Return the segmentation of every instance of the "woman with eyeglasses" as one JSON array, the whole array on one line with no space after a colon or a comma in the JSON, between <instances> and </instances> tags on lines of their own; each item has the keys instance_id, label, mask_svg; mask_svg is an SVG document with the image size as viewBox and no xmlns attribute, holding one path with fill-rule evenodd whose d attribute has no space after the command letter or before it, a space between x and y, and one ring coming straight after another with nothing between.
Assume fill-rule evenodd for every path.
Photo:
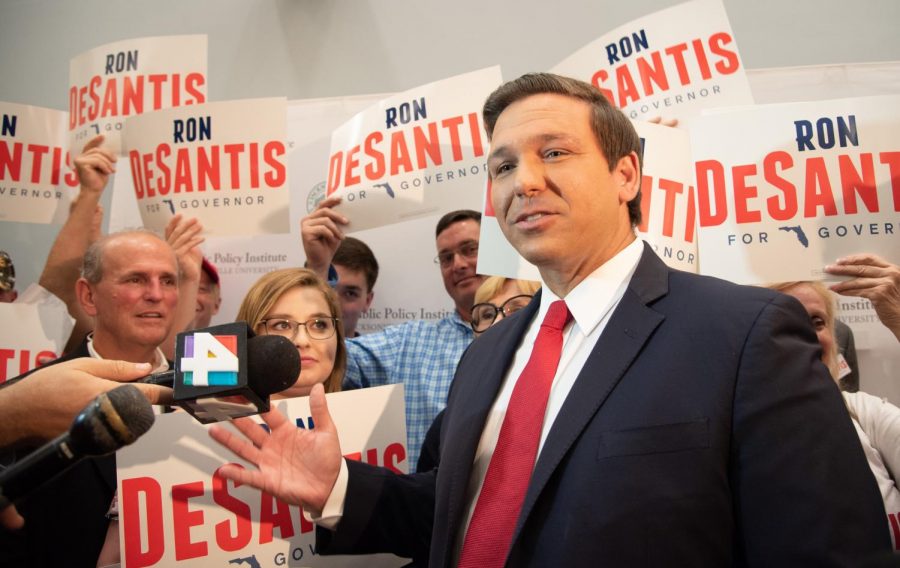
<instances>
[{"instance_id":1,"label":"woman with eyeglasses","mask_svg":"<svg viewBox=\"0 0 900 568\"><path fill-rule=\"evenodd\" d=\"M326 394L339 391L346 367L346 351L343 326L339 318L340 309L335 292L311 270L300 268L289 268L268 273L258 280L247 293L238 311L237 320L246 321L256 334L282 335L291 340L298 349L301 359L301 371L294 385L272 398L288 398L308 395L313 385L323 382Z\"/></svg>"},{"instance_id":2,"label":"woman with eyeglasses","mask_svg":"<svg viewBox=\"0 0 900 568\"><path fill-rule=\"evenodd\" d=\"M471 318L470 322L476 337L501 320L526 306L540 287L540 283L535 281L511 279L497 276L493 276L486 279L477 290L474 299L475 303L471 311Z\"/></svg>"}]
</instances>

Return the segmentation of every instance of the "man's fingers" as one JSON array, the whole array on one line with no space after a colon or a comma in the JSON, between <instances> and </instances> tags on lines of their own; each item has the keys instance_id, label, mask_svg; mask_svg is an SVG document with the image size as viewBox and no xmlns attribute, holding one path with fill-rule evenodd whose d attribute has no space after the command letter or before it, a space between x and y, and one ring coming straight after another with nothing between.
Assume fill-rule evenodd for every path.
<instances>
[{"instance_id":1,"label":"man's fingers","mask_svg":"<svg viewBox=\"0 0 900 568\"><path fill-rule=\"evenodd\" d=\"M319 383L312 388L309 398L309 402L312 418L317 430L336 434L336 428L329 413L323 384Z\"/></svg>"},{"instance_id":2,"label":"man's fingers","mask_svg":"<svg viewBox=\"0 0 900 568\"><path fill-rule=\"evenodd\" d=\"M100 378L120 382L128 382L145 376L150 373L152 366L148 363L133 363L120 360L105 360L85 357L62 363L60 363L74 369L82 371Z\"/></svg>"},{"instance_id":3,"label":"man's fingers","mask_svg":"<svg viewBox=\"0 0 900 568\"><path fill-rule=\"evenodd\" d=\"M237 436L222 426L214 425L209 430L209 434L211 438L229 450L237 456L246 461L255 465L259 463L259 449L244 438Z\"/></svg>"},{"instance_id":4,"label":"man's fingers","mask_svg":"<svg viewBox=\"0 0 900 568\"><path fill-rule=\"evenodd\" d=\"M235 484L246 485L263 490L265 489L263 475L258 471L248 470L238 464L230 463L220 467L217 473L224 478L235 482Z\"/></svg>"},{"instance_id":5,"label":"man's fingers","mask_svg":"<svg viewBox=\"0 0 900 568\"><path fill-rule=\"evenodd\" d=\"M85 153L90 150L95 148L99 148L104 140L105 136L101 134L96 136L87 142L83 148L82 153Z\"/></svg>"},{"instance_id":6,"label":"man's fingers","mask_svg":"<svg viewBox=\"0 0 900 568\"><path fill-rule=\"evenodd\" d=\"M171 388L162 386L142 383L132 383L146 397L150 404L161 405L171 405L174 401L174 392Z\"/></svg>"},{"instance_id":7,"label":"man's fingers","mask_svg":"<svg viewBox=\"0 0 900 568\"><path fill-rule=\"evenodd\" d=\"M14 505L11 505L0 511L0 526L10 530L16 530L21 529L24 525L24 520L17 511Z\"/></svg>"},{"instance_id":8,"label":"man's fingers","mask_svg":"<svg viewBox=\"0 0 900 568\"><path fill-rule=\"evenodd\" d=\"M883 268L887 268L892 265L877 255L869 253L861 253L859 254L849 255L838 259L835 265L858 265L860 264L871 265Z\"/></svg>"}]
</instances>

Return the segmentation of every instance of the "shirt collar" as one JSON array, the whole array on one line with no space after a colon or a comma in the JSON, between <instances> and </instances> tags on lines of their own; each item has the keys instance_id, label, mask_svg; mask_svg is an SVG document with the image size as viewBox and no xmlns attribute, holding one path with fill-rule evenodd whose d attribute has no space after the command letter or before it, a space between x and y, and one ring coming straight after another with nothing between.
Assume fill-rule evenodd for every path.
<instances>
[{"instance_id":1,"label":"shirt collar","mask_svg":"<svg viewBox=\"0 0 900 568\"><path fill-rule=\"evenodd\" d=\"M152 373L163 372L169 370L169 364L161 350L157 347L155 351ZM89 353L92 358L100 359L104 359L95 349L93 343L93 331L87 335L87 348Z\"/></svg>"},{"instance_id":2,"label":"shirt collar","mask_svg":"<svg viewBox=\"0 0 900 568\"><path fill-rule=\"evenodd\" d=\"M536 321L542 321L553 301L564 299L575 322L585 334L590 334L622 296L635 270L643 252L643 239L637 238L612 258L593 271L564 298L560 298L555 294L542 281L541 303Z\"/></svg>"}]
</instances>

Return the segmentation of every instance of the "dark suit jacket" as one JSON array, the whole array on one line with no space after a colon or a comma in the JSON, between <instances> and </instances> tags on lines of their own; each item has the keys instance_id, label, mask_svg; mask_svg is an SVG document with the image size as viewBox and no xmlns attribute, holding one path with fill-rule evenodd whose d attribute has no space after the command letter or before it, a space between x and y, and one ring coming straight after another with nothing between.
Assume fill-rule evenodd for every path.
<instances>
[{"instance_id":1,"label":"dark suit jacket","mask_svg":"<svg viewBox=\"0 0 900 568\"><path fill-rule=\"evenodd\" d=\"M106 516L116 488L116 469L115 454L96 458L87 458L52 480L16 506L26 521L25 529L15 534L4 533L0 539L0 566L57 567L94 567L103 545L109 522ZM76 349L49 364L53 365L80 357L90 357L86 339Z\"/></svg>"},{"instance_id":2,"label":"dark suit jacket","mask_svg":"<svg viewBox=\"0 0 900 568\"><path fill-rule=\"evenodd\" d=\"M625 294L576 381L550 431L535 468L513 540L507 566L767 566L846 566L890 546L881 498L837 389L819 360L820 351L806 313L795 299L760 288L741 287L719 280L670 270L647 247ZM459 364L441 426L439 466L430 472L399 477L352 461L344 514L336 532L318 531L323 551L389 551L418 558L429 547L431 567L450 566L468 507L466 491L483 424L516 349L540 302L537 297L531 305L494 327L471 345Z\"/></svg>"}]
</instances>

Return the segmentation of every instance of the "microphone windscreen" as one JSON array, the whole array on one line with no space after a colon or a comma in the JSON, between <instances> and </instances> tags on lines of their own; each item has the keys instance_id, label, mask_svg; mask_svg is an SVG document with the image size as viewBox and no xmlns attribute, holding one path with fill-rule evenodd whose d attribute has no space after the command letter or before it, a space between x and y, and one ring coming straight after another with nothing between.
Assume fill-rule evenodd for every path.
<instances>
[{"instance_id":1,"label":"microphone windscreen","mask_svg":"<svg viewBox=\"0 0 900 568\"><path fill-rule=\"evenodd\" d=\"M254 391L264 398L291 387L298 379L301 367L299 352L292 342L285 337L274 335L257 335L247 340L248 380L253 386Z\"/></svg>"},{"instance_id":2,"label":"microphone windscreen","mask_svg":"<svg viewBox=\"0 0 900 568\"><path fill-rule=\"evenodd\" d=\"M150 429L155 418L151 405L139 390L134 385L122 385L99 396L77 416L69 432L72 448L83 455L96 456L111 453L126 445L130 444Z\"/></svg>"}]
</instances>

